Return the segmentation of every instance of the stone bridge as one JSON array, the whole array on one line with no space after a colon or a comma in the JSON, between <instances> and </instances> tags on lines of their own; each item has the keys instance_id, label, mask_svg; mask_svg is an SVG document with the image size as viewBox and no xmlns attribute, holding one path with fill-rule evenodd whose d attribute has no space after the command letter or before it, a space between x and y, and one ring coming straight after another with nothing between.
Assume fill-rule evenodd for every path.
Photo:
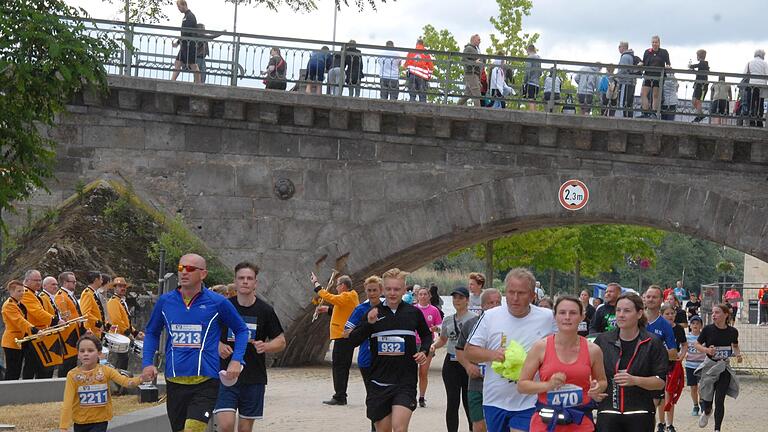
<instances>
[{"instance_id":1,"label":"stone bridge","mask_svg":"<svg viewBox=\"0 0 768 432\"><path fill-rule=\"evenodd\" d=\"M359 99L115 77L110 77L111 93L104 98L87 92L70 106L51 135L59 143L57 181L50 184L52 194L35 197L28 206L54 205L74 192L77 182L120 176L169 214L182 213L187 224L230 265L247 258L263 267L260 291L273 303L287 331L289 343L283 365L321 360L327 348L327 318L310 323L313 308L308 274L323 256L326 269L339 257L348 253L347 270L356 282L395 266L411 271L453 250L519 231L558 225L593 223L627 223L675 231L725 244L767 261L768 135L765 130L614 118L589 117ZM557 200L560 183L573 178L583 180L590 190L590 202L580 211L566 211Z\"/></svg>"}]
</instances>

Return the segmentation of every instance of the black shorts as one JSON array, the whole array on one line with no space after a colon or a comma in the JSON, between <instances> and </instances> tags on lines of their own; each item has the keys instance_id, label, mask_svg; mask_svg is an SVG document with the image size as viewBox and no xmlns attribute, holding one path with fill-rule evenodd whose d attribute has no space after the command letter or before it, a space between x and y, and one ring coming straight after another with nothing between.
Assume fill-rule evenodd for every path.
<instances>
[{"instance_id":1,"label":"black shorts","mask_svg":"<svg viewBox=\"0 0 768 432\"><path fill-rule=\"evenodd\" d=\"M98 423L94 423L80 424L74 423L73 428L74 432L106 432L108 429L108 422L100 422Z\"/></svg>"},{"instance_id":2,"label":"black shorts","mask_svg":"<svg viewBox=\"0 0 768 432\"><path fill-rule=\"evenodd\" d=\"M653 79L645 78L642 85L644 87L659 88L660 86L660 80L658 79Z\"/></svg>"},{"instance_id":3,"label":"black shorts","mask_svg":"<svg viewBox=\"0 0 768 432\"><path fill-rule=\"evenodd\" d=\"M577 95L579 103L583 105L591 105L593 101L593 95L591 94L579 94Z\"/></svg>"},{"instance_id":4,"label":"black shorts","mask_svg":"<svg viewBox=\"0 0 768 432\"><path fill-rule=\"evenodd\" d=\"M695 83L694 86L693 94L692 98L694 99L703 100L703 96L706 96L708 89L708 83Z\"/></svg>"},{"instance_id":5,"label":"black shorts","mask_svg":"<svg viewBox=\"0 0 768 432\"><path fill-rule=\"evenodd\" d=\"M698 384L699 379L698 378L695 374L695 369L686 367L685 369L686 377L686 382L687 386L697 386Z\"/></svg>"},{"instance_id":6,"label":"black shorts","mask_svg":"<svg viewBox=\"0 0 768 432\"><path fill-rule=\"evenodd\" d=\"M167 400L166 404L167 414L173 431L184 431L186 419L197 420L207 424L212 417L214 408L218 397L219 380L214 379L210 379L202 383L189 385L167 382Z\"/></svg>"},{"instance_id":7,"label":"black shorts","mask_svg":"<svg viewBox=\"0 0 768 432\"><path fill-rule=\"evenodd\" d=\"M543 96L544 101L549 101L551 97L551 92L545 92L544 91ZM560 100L560 93L555 93L554 98L556 100Z\"/></svg>"},{"instance_id":8,"label":"black shorts","mask_svg":"<svg viewBox=\"0 0 768 432\"><path fill-rule=\"evenodd\" d=\"M727 115L729 112L729 105L728 101L723 99L712 101L710 108L711 114L722 115Z\"/></svg>"},{"instance_id":9,"label":"black shorts","mask_svg":"<svg viewBox=\"0 0 768 432\"><path fill-rule=\"evenodd\" d=\"M182 41L179 52L176 58L176 60L181 62L182 64L187 65L196 64L197 50L197 43L189 43Z\"/></svg>"},{"instance_id":10,"label":"black shorts","mask_svg":"<svg viewBox=\"0 0 768 432\"><path fill-rule=\"evenodd\" d=\"M367 412L367 417L374 422L378 422L391 414L393 406L397 405L405 407L413 411L416 409L416 385L396 385L382 386L372 381L368 388L366 400Z\"/></svg>"},{"instance_id":11,"label":"black shorts","mask_svg":"<svg viewBox=\"0 0 768 432\"><path fill-rule=\"evenodd\" d=\"M529 99L536 99L537 96L539 91L539 86L531 84L524 84L523 87L523 97Z\"/></svg>"}]
</instances>

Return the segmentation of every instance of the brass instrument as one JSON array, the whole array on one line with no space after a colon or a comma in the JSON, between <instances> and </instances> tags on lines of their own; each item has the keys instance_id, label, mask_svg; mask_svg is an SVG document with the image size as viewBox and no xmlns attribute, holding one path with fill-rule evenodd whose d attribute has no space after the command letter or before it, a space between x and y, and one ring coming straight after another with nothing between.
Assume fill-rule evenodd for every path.
<instances>
[{"instance_id":1,"label":"brass instrument","mask_svg":"<svg viewBox=\"0 0 768 432\"><path fill-rule=\"evenodd\" d=\"M330 291L334 284L336 279L340 274L337 270L334 269L325 288L326 291ZM319 315L319 311L318 308L324 304L322 297L316 307L312 318L312 322L316 321Z\"/></svg>"},{"instance_id":2,"label":"brass instrument","mask_svg":"<svg viewBox=\"0 0 768 432\"><path fill-rule=\"evenodd\" d=\"M58 325L46 328L39 331L36 334L30 335L20 339L15 339L15 343L20 346L24 342L35 340L39 338L63 331L72 324L84 322L88 320L88 317L82 316L77 318L70 320Z\"/></svg>"}]
</instances>

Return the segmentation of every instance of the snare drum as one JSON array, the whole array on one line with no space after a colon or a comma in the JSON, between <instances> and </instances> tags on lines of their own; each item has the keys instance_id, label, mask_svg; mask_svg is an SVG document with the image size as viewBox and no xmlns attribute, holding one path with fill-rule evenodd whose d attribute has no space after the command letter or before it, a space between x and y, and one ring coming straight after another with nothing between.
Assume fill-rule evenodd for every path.
<instances>
[{"instance_id":1,"label":"snare drum","mask_svg":"<svg viewBox=\"0 0 768 432\"><path fill-rule=\"evenodd\" d=\"M130 349L130 339L126 336L120 334L114 333L107 333L105 337L105 344L109 351L113 353L127 353Z\"/></svg>"},{"instance_id":2,"label":"snare drum","mask_svg":"<svg viewBox=\"0 0 768 432\"><path fill-rule=\"evenodd\" d=\"M143 353L143 341L138 340L134 340L132 343L132 347L133 353L137 355L140 359L142 357Z\"/></svg>"}]
</instances>

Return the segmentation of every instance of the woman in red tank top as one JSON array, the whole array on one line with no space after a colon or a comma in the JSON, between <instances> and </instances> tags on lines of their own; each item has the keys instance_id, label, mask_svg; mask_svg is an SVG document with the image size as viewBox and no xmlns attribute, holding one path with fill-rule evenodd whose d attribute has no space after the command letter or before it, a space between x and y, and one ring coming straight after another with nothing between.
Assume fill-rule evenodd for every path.
<instances>
[{"instance_id":1,"label":"woman in red tank top","mask_svg":"<svg viewBox=\"0 0 768 432\"><path fill-rule=\"evenodd\" d=\"M530 432L593 432L595 427L591 417L592 401L599 401L608 395L603 392L608 385L604 369L602 351L598 347L577 334L579 324L584 318L584 308L578 298L566 295L558 297L554 310L558 333L536 342L527 354L517 387L520 393L538 394L537 411L531 419ZM534 376L539 373L539 380L534 382Z\"/></svg>"}]
</instances>

